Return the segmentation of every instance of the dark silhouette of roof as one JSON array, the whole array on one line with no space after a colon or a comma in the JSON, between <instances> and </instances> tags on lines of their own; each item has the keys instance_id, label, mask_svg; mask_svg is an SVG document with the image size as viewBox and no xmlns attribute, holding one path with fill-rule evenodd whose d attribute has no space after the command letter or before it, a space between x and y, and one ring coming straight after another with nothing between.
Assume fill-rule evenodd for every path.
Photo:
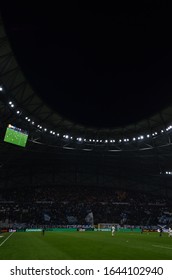
<instances>
[{"instance_id":1,"label":"dark silhouette of roof","mask_svg":"<svg viewBox=\"0 0 172 280\"><path fill-rule=\"evenodd\" d=\"M64 14L60 8L54 11L52 18L48 17L50 10L42 9L40 13L35 9L31 25L30 18L31 6L25 14L22 9L13 15L10 22L4 17L6 33L4 29L2 18L0 18L0 84L4 88L0 95L0 135L1 139L0 146L1 155L0 166L0 175L5 184L10 180L16 183L15 176L22 177L25 182L29 176L28 172L34 172L50 176L51 172L58 174L62 184L69 178L70 184L98 184L102 186L111 185L117 180L121 181L126 180L129 186L138 187L143 190L151 188L154 192L164 190L170 191L170 175L166 176L166 171L171 171L171 124L172 117L171 96L171 82L169 78L171 74L171 50L167 48L167 34L169 27L170 19L167 15L167 9L163 9L158 5L150 7L149 0L143 10L138 6L138 13L132 12L127 12L127 7L118 15L116 10L91 7L85 8L81 7L77 10L68 8ZM21 149L2 142L6 127L9 122L29 132L29 141L26 149ZM58 132L60 137L55 136L46 132L45 128L49 131ZM14 109L9 106L10 99L15 105ZM19 41L26 51L20 51ZM54 106L55 102L60 104L59 108ZM163 43L162 47L158 42L159 38ZM35 124L28 122L29 117ZM56 96L52 99L51 91ZM64 174L69 174L63 181ZM35 61L35 65L31 59L32 55ZM83 141L76 140L79 136ZM89 117L82 119L81 115ZM13 11L12 6L8 15ZM47 21L47 25L41 25ZM101 55L104 48L105 53ZM115 36L113 32L115 27Z\"/></svg>"}]
</instances>

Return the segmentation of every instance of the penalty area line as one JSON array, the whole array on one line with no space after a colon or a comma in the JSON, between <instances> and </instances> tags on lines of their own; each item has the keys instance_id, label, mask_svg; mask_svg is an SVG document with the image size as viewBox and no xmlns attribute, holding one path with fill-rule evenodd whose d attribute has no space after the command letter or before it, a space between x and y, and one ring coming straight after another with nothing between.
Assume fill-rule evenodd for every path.
<instances>
[{"instance_id":1,"label":"penalty area line","mask_svg":"<svg viewBox=\"0 0 172 280\"><path fill-rule=\"evenodd\" d=\"M12 232L0 245L0 247L11 237L14 232Z\"/></svg>"},{"instance_id":2,"label":"penalty area line","mask_svg":"<svg viewBox=\"0 0 172 280\"><path fill-rule=\"evenodd\" d=\"M151 245L154 247L166 249L171 249L172 251L172 247L168 247L157 245Z\"/></svg>"}]
</instances>

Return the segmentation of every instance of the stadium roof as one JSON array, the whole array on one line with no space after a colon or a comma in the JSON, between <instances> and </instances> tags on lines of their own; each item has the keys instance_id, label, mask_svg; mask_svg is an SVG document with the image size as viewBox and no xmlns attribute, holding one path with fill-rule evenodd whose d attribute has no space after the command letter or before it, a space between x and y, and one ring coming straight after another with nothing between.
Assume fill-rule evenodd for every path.
<instances>
[{"instance_id":1,"label":"stadium roof","mask_svg":"<svg viewBox=\"0 0 172 280\"><path fill-rule=\"evenodd\" d=\"M7 146L1 140L1 167L6 169L6 175L1 174L1 178L8 175L7 169L11 167L17 168L16 164L22 159L24 169L27 170L28 165L32 164L34 168L39 165L40 169L43 164L52 163L56 166L69 170L73 161L76 173L78 171L81 177L81 183L88 180L90 184L99 180L100 185L108 184L109 179L112 186L115 178L125 178L138 186L138 184L147 188L154 186L154 190L166 184L167 189L170 188L169 178L172 174L166 172L172 172L171 161L172 152L171 141L172 106L168 106L157 113L149 116L141 121L113 128L103 128L89 127L85 125L81 125L65 118L46 104L33 89L27 78L23 73L15 57L8 38L4 30L2 19L0 17L0 85L2 89L0 92L1 136L2 140L7 124L10 123L17 125L29 131L29 135L30 141L26 150L22 150ZM91 175L91 177L83 179L84 170ZM11 106L10 101L15 106ZM70 180L74 183L73 179Z\"/></svg>"},{"instance_id":2,"label":"stadium roof","mask_svg":"<svg viewBox=\"0 0 172 280\"><path fill-rule=\"evenodd\" d=\"M118 135L125 137L133 133L143 132L148 133L151 131L168 126L171 118L171 105L171 92L171 69L169 64L171 60L171 56L170 49L165 47L161 48L153 47L142 55L148 55L148 58L143 58L146 62L146 66L138 60L138 67L136 67L139 55L133 56L134 62L129 61L124 63L133 52L126 54L121 62L116 62L112 61L112 67L108 63L109 71L114 67L120 68L117 78L121 81L116 89L117 93L113 94L109 84L112 86L112 81L110 77L102 82L107 84L107 88L106 92L98 87L100 94L95 92L95 97L92 89L86 95L84 89L75 95L76 88L71 84L70 88L72 95L76 102L72 102L71 96L64 91L60 93L55 92L56 99L53 99L53 95L49 95L53 87L57 90L56 85L54 85L54 78L48 77L48 85L50 88L45 103L45 93L43 89L46 85L46 77L42 83L39 79L39 73L35 71L38 78L31 76L31 74L37 66L35 61L32 61L33 65L28 65L30 73L21 64L26 64L29 62L19 57L19 53L22 53L22 48L29 50L32 42L27 41L28 47L20 42L27 40L25 38L34 39L36 37L29 37L27 33L36 31L33 28L27 29L26 23L22 28L21 22L16 25L12 20L11 29L7 30L9 35L17 33L21 37L17 45L17 35L13 37L10 43L5 35L1 21L1 41L4 41L3 50L1 46L2 57L1 60L2 82L10 94L17 102L18 107L20 107L33 117L36 117L41 123L45 123L51 127L60 131L65 134L74 133L78 133L78 137L84 135L90 137L114 137ZM51 65L54 72L59 74L58 66L53 64L46 65L46 56L42 56L44 66L37 69L41 71L41 68L47 68L52 76ZM85 125L80 124L80 115L76 116L75 111L82 110L89 120ZM141 71L143 77L137 76L129 83L130 75L136 75L135 66L140 74ZM23 52L23 56L28 56L30 61L32 56L35 57L32 50L31 54ZM59 103L63 108L58 107L59 111L53 107L53 103ZM42 84L42 88L36 88L35 80L39 80L39 84ZM127 62L130 68L121 72L120 67L127 67ZM149 73L145 77L146 67L152 68ZM34 45L45 44L49 51L52 49L40 40L42 42ZM63 117L68 111L71 118ZM18 52L15 49L15 57L14 54L14 46L18 47ZM98 118L101 125L95 125ZM165 61L157 64L157 61L166 59ZM151 80L152 78L152 83L147 83L146 79ZM149 48L145 47L138 51L143 51ZM27 76L23 74L23 70L27 71ZM11 52L11 43L13 47L13 55ZM95 80L99 78L95 72ZM151 58L154 55L155 64ZM88 86L94 85L88 81ZM66 80L66 85L71 81ZM7 86L6 80L10 81ZM20 33L21 28L25 29ZM25 32L26 37L22 37ZM28 81L32 78L32 83ZM102 63L101 67L106 66ZM52 104L48 107L47 103ZM98 68L92 70L98 71ZM19 47L20 43L23 47ZM43 55L42 50L39 51ZM127 82L128 86L124 86ZM102 92L106 93L102 96ZM148 59L152 60L149 63ZM136 85L139 88L135 89ZM53 85L51 87L51 80ZM73 115L75 120L73 122ZM116 59L111 57L112 60Z\"/></svg>"}]
</instances>

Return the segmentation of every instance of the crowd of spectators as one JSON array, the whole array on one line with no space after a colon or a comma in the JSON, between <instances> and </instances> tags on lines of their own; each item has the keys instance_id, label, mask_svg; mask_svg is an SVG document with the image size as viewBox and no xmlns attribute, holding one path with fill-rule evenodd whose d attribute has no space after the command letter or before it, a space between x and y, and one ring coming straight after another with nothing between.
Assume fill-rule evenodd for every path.
<instances>
[{"instance_id":1,"label":"crowd of spectators","mask_svg":"<svg viewBox=\"0 0 172 280\"><path fill-rule=\"evenodd\" d=\"M55 226L61 225L61 226L74 224L77 225L81 225L85 224L90 225L101 223L118 223L121 225L148 225L167 224L172 222L172 204L166 199L161 197L161 198L145 193L139 193L131 191L117 190L113 188L84 187L68 186L70 187L49 186L45 187L38 186L32 187L28 187L8 189L0 189L0 225L4 223L13 224L24 224L28 227L33 227L38 225Z\"/></svg>"}]
</instances>

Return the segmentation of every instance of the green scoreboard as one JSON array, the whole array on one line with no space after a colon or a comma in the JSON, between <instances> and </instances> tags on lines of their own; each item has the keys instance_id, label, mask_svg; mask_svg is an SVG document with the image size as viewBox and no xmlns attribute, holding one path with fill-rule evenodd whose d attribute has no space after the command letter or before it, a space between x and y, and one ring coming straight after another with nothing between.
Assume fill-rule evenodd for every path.
<instances>
[{"instance_id":1,"label":"green scoreboard","mask_svg":"<svg viewBox=\"0 0 172 280\"><path fill-rule=\"evenodd\" d=\"M5 137L4 136L4 141L9 143L17 145L23 147L25 147L27 142L28 137L28 133L25 131L21 129L11 125L12 124L9 124L6 130Z\"/></svg>"}]
</instances>

